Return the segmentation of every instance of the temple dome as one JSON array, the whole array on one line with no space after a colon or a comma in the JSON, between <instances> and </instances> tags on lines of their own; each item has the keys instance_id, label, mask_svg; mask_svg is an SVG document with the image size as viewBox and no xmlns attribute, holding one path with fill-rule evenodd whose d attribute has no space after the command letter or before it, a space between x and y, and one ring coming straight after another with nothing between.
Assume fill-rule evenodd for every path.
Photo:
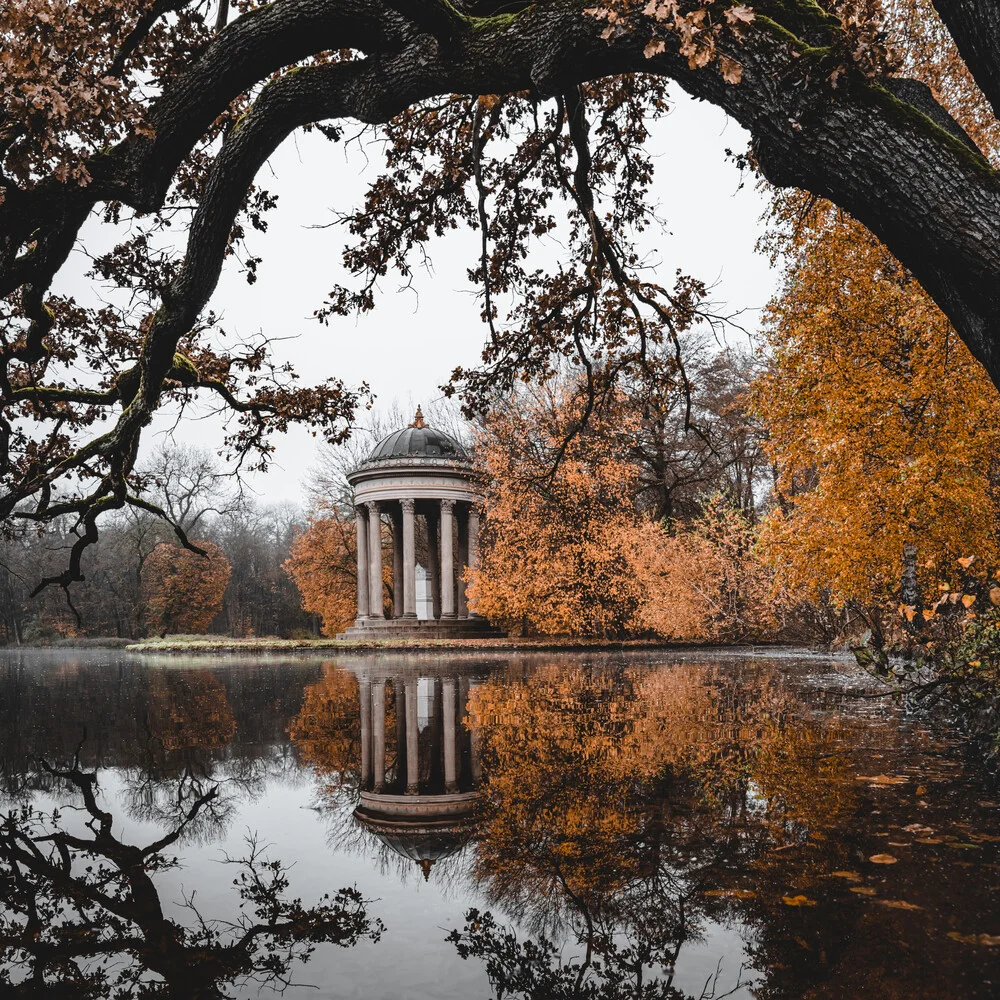
<instances>
[{"instance_id":1,"label":"temple dome","mask_svg":"<svg viewBox=\"0 0 1000 1000\"><path fill-rule=\"evenodd\" d=\"M460 443L444 432L426 425L420 408L418 407L413 423L392 433L379 442L368 457L365 463L413 458L431 458L448 459L461 462L469 462L469 456Z\"/></svg>"}]
</instances>

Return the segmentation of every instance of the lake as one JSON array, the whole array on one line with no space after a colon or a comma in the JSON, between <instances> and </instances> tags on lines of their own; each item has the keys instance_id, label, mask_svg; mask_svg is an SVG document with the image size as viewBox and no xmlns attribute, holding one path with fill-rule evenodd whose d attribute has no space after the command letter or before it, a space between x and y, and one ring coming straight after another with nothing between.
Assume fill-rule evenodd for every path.
<instances>
[{"instance_id":1,"label":"lake","mask_svg":"<svg viewBox=\"0 0 1000 1000\"><path fill-rule=\"evenodd\" d=\"M0 651L0 995L61 997L262 996L461 1000L480 998L996 998L1000 993L1000 793L957 738L885 700L857 697L870 681L845 659L780 652L530 653L157 657L98 650Z\"/></svg>"}]
</instances>

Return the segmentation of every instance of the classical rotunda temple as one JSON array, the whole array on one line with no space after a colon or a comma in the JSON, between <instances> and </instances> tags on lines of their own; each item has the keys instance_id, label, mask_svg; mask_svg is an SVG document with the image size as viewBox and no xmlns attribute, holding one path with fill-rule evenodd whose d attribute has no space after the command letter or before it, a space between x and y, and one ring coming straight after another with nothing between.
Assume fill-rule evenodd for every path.
<instances>
[{"instance_id":1,"label":"classical rotunda temple","mask_svg":"<svg viewBox=\"0 0 1000 1000\"><path fill-rule=\"evenodd\" d=\"M365 461L347 476L354 492L357 532L358 620L339 638L413 637L446 638L495 636L501 634L468 609L463 577L467 568L477 564L482 499L473 467L464 448L448 434L426 425L419 406L412 423L381 440ZM382 521L387 520L392 540L392 611L388 616L384 604Z\"/></svg>"}]
</instances>

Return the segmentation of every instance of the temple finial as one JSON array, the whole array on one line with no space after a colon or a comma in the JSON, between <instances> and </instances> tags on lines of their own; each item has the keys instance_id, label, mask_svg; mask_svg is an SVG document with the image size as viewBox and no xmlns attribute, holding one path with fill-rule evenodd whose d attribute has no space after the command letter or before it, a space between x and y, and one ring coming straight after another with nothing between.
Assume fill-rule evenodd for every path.
<instances>
[{"instance_id":1,"label":"temple finial","mask_svg":"<svg viewBox=\"0 0 1000 1000\"><path fill-rule=\"evenodd\" d=\"M434 864L434 860L430 859L424 859L418 862L418 863L422 871L425 882L429 882L430 871Z\"/></svg>"},{"instance_id":2,"label":"temple finial","mask_svg":"<svg viewBox=\"0 0 1000 1000\"><path fill-rule=\"evenodd\" d=\"M418 405L413 422L409 426L412 428L423 428L426 426L420 405Z\"/></svg>"}]
</instances>

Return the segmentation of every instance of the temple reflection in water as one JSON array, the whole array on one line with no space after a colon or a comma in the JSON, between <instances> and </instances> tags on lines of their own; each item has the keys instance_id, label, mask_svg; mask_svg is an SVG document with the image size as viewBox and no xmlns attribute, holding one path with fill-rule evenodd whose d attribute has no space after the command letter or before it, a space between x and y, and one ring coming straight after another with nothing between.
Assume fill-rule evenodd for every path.
<instances>
[{"instance_id":1,"label":"temple reflection in water","mask_svg":"<svg viewBox=\"0 0 1000 1000\"><path fill-rule=\"evenodd\" d=\"M417 864L427 880L435 863L458 852L471 836L481 777L478 749L478 733L467 726L469 692L482 675L453 663L439 669L426 661L418 666L378 663L374 661L352 666L358 680L361 722L361 766L359 802L353 815L357 823L401 857Z\"/></svg>"}]
</instances>

